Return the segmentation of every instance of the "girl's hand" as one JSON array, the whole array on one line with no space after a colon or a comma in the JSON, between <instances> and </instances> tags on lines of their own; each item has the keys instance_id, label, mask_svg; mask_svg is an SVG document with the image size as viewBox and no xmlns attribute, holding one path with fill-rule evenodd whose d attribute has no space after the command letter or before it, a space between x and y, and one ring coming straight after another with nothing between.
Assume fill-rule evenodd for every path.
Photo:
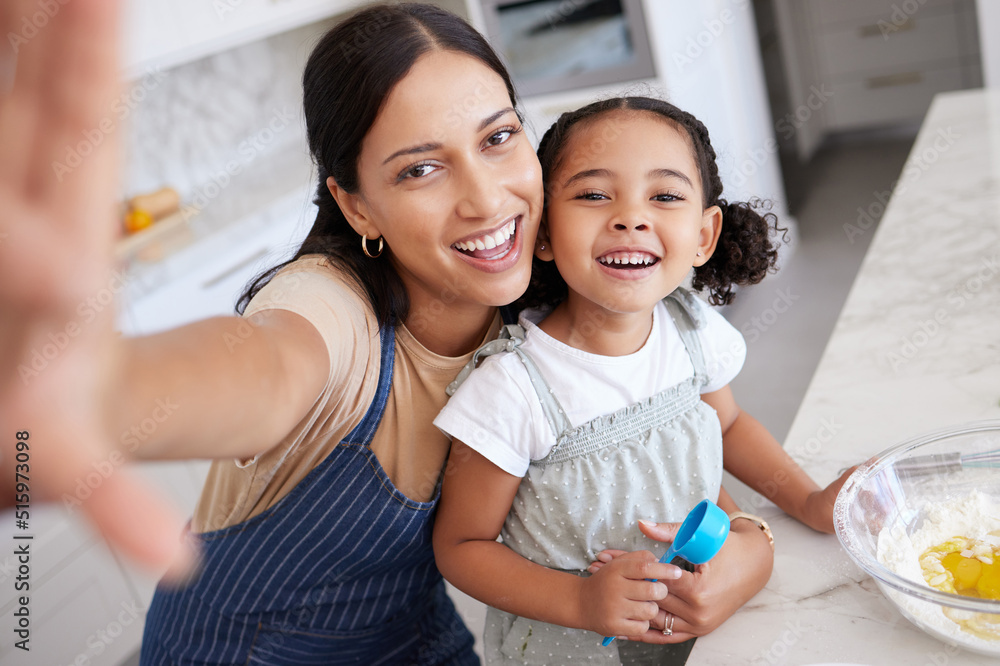
<instances>
[{"instance_id":1,"label":"girl's hand","mask_svg":"<svg viewBox=\"0 0 1000 666\"><path fill-rule=\"evenodd\" d=\"M659 564L653 554L646 550L628 553L624 553L605 564L591 576L582 582L580 601L580 615L584 627L605 636L631 636L642 635L649 629L650 623L661 612L657 603L668 596L667 585L659 580L675 580L681 570L671 565Z\"/></svg>"},{"instance_id":2,"label":"girl's hand","mask_svg":"<svg viewBox=\"0 0 1000 666\"><path fill-rule=\"evenodd\" d=\"M0 48L0 313L0 508L14 502L15 460L34 501L53 500L81 507L108 540L145 565L163 568L181 552L179 520L161 499L120 468L125 456L114 448L121 433L111 432L115 359L114 305L111 296L121 289L121 277L112 273L113 246L117 231L118 133L112 108L119 93L118 46L119 0L59 3L58 12L30 38L22 38L13 49ZM0 35L20 35L37 4L19 0L5 3L0 11Z\"/></svg>"},{"instance_id":3,"label":"girl's hand","mask_svg":"<svg viewBox=\"0 0 1000 666\"><path fill-rule=\"evenodd\" d=\"M810 527L818 531L831 534L834 532L833 513L836 498L841 488L858 466L853 466L847 470L837 479L825 488L809 494L804 504L804 522Z\"/></svg>"},{"instance_id":4,"label":"girl's hand","mask_svg":"<svg viewBox=\"0 0 1000 666\"><path fill-rule=\"evenodd\" d=\"M693 573L674 568L680 572L679 578L670 584L670 594L659 602L660 612L650 623L648 630L640 636L630 635L629 639L656 644L677 643L708 634L719 626L763 588L769 578L773 562L773 553L765 535L750 521L736 521L720 552L708 563L696 566ZM681 523L640 524L640 530L651 538L669 543L676 535ZM623 556L622 551L606 550L599 554L591 570L600 572ZM662 633L673 615L672 634L668 636Z\"/></svg>"}]
</instances>

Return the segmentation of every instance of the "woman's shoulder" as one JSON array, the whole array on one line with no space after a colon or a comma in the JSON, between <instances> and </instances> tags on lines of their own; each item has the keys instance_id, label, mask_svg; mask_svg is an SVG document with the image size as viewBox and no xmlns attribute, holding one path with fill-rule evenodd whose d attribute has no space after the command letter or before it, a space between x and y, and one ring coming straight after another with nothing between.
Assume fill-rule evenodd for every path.
<instances>
[{"instance_id":1,"label":"woman's shoulder","mask_svg":"<svg viewBox=\"0 0 1000 666\"><path fill-rule=\"evenodd\" d=\"M292 286L303 283L313 290L324 290L367 304L367 299L363 290L349 271L324 255L312 254L303 256L281 267L274 275L268 284L278 281L285 285Z\"/></svg>"},{"instance_id":2,"label":"woman's shoulder","mask_svg":"<svg viewBox=\"0 0 1000 666\"><path fill-rule=\"evenodd\" d=\"M377 376L378 360L380 355L379 326L374 312L363 290L345 270L321 255L307 255L283 266L253 298L245 309L243 316L266 317L269 310L289 311L307 320L319 333L326 344L331 366L331 382L338 384L353 376L367 375L372 369Z\"/></svg>"},{"instance_id":3,"label":"woman's shoulder","mask_svg":"<svg viewBox=\"0 0 1000 666\"><path fill-rule=\"evenodd\" d=\"M248 316L262 310L276 308L297 311L303 307L334 311L365 323L365 328L370 328L369 321L375 322L374 312L363 289L348 271L323 255L306 255L281 267L255 295L246 308L244 316ZM377 330L377 321L374 325Z\"/></svg>"}]
</instances>

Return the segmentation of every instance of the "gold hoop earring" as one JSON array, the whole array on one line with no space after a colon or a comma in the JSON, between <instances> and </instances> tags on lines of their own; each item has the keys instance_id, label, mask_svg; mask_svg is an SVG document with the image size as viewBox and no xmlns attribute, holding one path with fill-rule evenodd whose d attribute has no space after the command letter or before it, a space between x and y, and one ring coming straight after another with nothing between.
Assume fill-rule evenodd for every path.
<instances>
[{"instance_id":1,"label":"gold hoop earring","mask_svg":"<svg viewBox=\"0 0 1000 666\"><path fill-rule=\"evenodd\" d=\"M378 239L378 251L374 254L370 253L368 249L367 244L368 240L366 235L362 235L362 249L365 255L370 258L374 259L379 257L382 253L384 248L384 242L383 237L380 236Z\"/></svg>"}]
</instances>

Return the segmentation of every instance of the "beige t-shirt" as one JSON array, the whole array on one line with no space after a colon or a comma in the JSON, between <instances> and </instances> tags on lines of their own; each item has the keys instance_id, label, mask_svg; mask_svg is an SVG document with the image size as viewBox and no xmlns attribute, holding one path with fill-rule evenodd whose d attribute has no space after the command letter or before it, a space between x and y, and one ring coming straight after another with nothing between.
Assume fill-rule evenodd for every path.
<instances>
[{"instance_id":1,"label":"beige t-shirt","mask_svg":"<svg viewBox=\"0 0 1000 666\"><path fill-rule=\"evenodd\" d=\"M306 256L282 269L254 298L244 312L244 317L275 308L297 313L315 326L326 343L330 360L330 376L322 393L305 416L280 443L249 461L223 460L213 462L192 520L192 531L202 533L238 524L268 509L290 492L312 469L325 460L343 438L360 423L375 395L380 365L380 341L377 321L365 296L351 280L322 256ZM396 488L415 501L431 500L451 442L431 423L447 400L445 389L473 354L447 358L425 349L403 325L396 328L394 372L385 412L370 446ZM484 341L495 338L501 324L498 314Z\"/></svg>"}]
</instances>

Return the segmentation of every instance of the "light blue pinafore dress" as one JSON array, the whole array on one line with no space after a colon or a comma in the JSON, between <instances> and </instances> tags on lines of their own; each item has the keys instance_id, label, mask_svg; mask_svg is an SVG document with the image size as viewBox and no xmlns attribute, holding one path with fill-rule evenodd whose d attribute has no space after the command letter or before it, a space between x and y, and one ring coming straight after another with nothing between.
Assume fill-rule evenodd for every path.
<instances>
[{"instance_id":1,"label":"light blue pinafore dress","mask_svg":"<svg viewBox=\"0 0 1000 666\"><path fill-rule=\"evenodd\" d=\"M204 557L199 575L187 586L177 590L160 585L148 610L140 663L144 666L233 665L287 666L388 665L427 665L470 666L480 663L473 651L473 638L451 604L433 559L431 543L432 522L438 498L416 503L395 488L369 446L383 415L393 376L396 331L391 327L381 329L381 364L376 396L360 424L286 496L263 513L237 525L198 535Z\"/></svg>"},{"instance_id":2,"label":"light blue pinafore dress","mask_svg":"<svg viewBox=\"0 0 1000 666\"><path fill-rule=\"evenodd\" d=\"M648 550L660 556L668 546L643 536L636 525L639 519L679 523L701 499L718 499L722 472L722 443L720 422L714 409L701 400L700 389L707 380L703 353L696 329L705 323L689 292L679 289L664 300L694 367L694 376L647 399L573 428L532 360L519 346L524 333L519 327L505 326L506 340L494 341L477 352L477 358L503 349L520 355L558 442L545 458L531 462L501 532L503 543L527 559L548 567L584 576L598 553L608 547L627 551ZM492 608L488 610L484 637L486 664L575 665L660 664L683 663L694 641L666 647L619 641L603 648L599 634L538 622Z\"/></svg>"}]
</instances>

